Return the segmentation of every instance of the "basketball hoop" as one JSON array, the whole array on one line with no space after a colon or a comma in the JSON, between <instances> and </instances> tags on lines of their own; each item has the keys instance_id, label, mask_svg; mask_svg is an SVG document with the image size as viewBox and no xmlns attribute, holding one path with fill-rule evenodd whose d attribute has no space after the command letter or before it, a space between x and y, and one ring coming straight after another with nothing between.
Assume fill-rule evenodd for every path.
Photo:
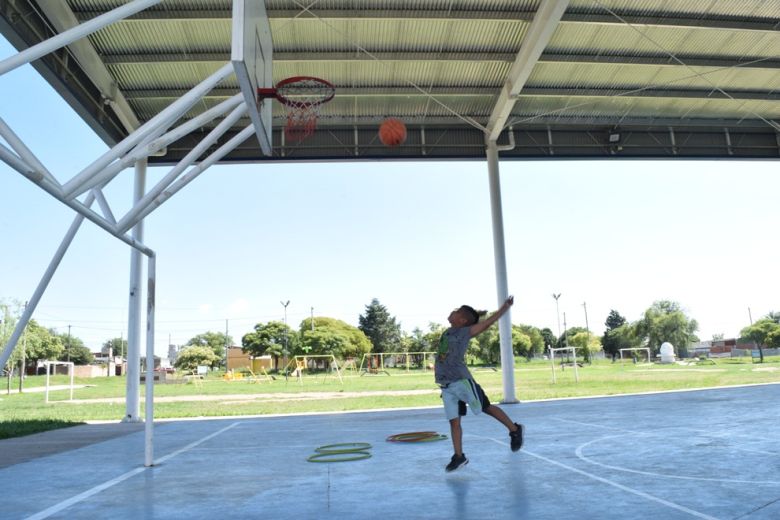
<instances>
[{"instance_id":1,"label":"basketball hoop","mask_svg":"<svg viewBox=\"0 0 780 520\"><path fill-rule=\"evenodd\" d=\"M287 122L284 129L286 139L295 142L300 142L314 132L322 105L334 98L336 88L328 81L313 77L305 76L289 77L281 81L273 88L257 88L258 99L274 98L284 105L287 113Z\"/></svg>"}]
</instances>

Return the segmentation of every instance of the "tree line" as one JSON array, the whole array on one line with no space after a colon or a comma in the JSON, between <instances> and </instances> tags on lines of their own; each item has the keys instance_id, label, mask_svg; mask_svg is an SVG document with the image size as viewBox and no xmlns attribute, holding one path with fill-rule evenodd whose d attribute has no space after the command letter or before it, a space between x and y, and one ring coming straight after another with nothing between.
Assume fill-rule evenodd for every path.
<instances>
[{"instance_id":1,"label":"tree line","mask_svg":"<svg viewBox=\"0 0 780 520\"><path fill-rule=\"evenodd\" d=\"M306 317L295 329L280 321L258 323L240 339L242 351L256 357L270 354L277 370L283 357L299 355L333 355L338 359L359 358L368 353L399 352L436 352L439 339L446 326L430 322L426 329L416 328L409 333L402 330L399 322L378 299L373 299L359 317L357 327L331 317ZM687 346L697 341L698 322L687 315L678 302L661 300L653 303L637 321L630 322L616 310L611 310L604 323L605 329L600 336L581 327L571 327L557 337L550 329L513 323L511 340L514 357L534 358L545 354L548 347L574 347L578 356L587 360L599 350L614 358L622 348L649 347L653 356L657 355L663 342L671 342L679 355L686 355ZM46 328L31 320L18 347L5 367L6 372L18 366L24 356L25 367L35 366L38 361L49 360L71 361L77 364L88 364L94 361L92 353L77 336ZM208 331L189 339L177 355L176 368L190 369L198 365L222 366L225 358L225 347L233 344L233 338L221 332ZM771 312L758 321L743 328L740 333L743 342L753 342L763 355L763 348L780 348L780 312ZM470 363L497 364L500 360L500 345L497 327L493 327L485 333L471 340L466 357ZM0 302L0 344L5 345L21 313L21 307ZM127 352L127 341L122 338L110 338L103 343L101 352L122 356Z\"/></svg>"}]
</instances>

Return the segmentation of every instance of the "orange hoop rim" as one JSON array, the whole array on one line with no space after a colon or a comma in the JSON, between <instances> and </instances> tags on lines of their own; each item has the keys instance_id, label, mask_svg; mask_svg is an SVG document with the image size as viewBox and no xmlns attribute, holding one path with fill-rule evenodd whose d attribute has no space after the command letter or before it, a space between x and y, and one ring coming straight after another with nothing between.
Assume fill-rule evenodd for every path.
<instances>
[{"instance_id":1,"label":"orange hoop rim","mask_svg":"<svg viewBox=\"0 0 780 520\"><path fill-rule=\"evenodd\" d=\"M282 80L277 83L275 87L267 88L257 88L257 95L258 99L274 98L281 103L288 106L299 107L307 107L320 105L330 101L335 97L335 86L330 82L321 78L310 76L294 76ZM288 87L296 83L303 83L308 82L318 84L325 93L320 99L316 99L305 101L300 101L289 97L279 91L283 91Z\"/></svg>"}]
</instances>

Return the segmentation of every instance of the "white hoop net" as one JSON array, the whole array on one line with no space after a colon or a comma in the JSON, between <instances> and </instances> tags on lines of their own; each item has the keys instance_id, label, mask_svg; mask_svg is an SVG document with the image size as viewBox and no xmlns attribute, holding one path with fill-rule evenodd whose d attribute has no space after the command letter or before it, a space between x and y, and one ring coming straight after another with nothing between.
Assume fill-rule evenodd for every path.
<instances>
[{"instance_id":1,"label":"white hoop net","mask_svg":"<svg viewBox=\"0 0 780 520\"><path fill-rule=\"evenodd\" d=\"M313 133L316 127L321 108L325 102L329 101L333 98L335 91L334 87L325 81L316 78L300 77L281 82L276 86L277 99L284 104L287 114L287 123L284 130L286 139L298 143Z\"/></svg>"}]
</instances>

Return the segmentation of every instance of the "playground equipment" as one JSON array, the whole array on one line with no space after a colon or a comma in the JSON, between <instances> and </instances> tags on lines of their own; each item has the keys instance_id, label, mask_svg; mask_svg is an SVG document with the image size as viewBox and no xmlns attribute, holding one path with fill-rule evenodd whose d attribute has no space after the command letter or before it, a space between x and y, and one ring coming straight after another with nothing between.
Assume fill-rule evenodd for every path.
<instances>
[{"instance_id":1,"label":"playground equipment","mask_svg":"<svg viewBox=\"0 0 780 520\"><path fill-rule=\"evenodd\" d=\"M552 377L553 383L556 383L555 362L555 352L566 352L567 360L568 361L564 362L561 356L561 369L563 372L564 363L571 363L570 364L574 367L575 382L579 382L578 375L578 366L576 360L576 347L566 347L556 348L548 347L550 354L552 373ZM570 354L573 358L573 362L569 359Z\"/></svg>"},{"instance_id":2,"label":"playground equipment","mask_svg":"<svg viewBox=\"0 0 780 520\"><path fill-rule=\"evenodd\" d=\"M70 395L69 400L73 401L74 377L74 362L49 361L45 361L44 365L46 372L45 397L45 402L49 404L50 371L51 373L50 367L55 366L68 366L68 374L70 377Z\"/></svg>"},{"instance_id":3,"label":"playground equipment","mask_svg":"<svg viewBox=\"0 0 780 520\"><path fill-rule=\"evenodd\" d=\"M299 383L303 384L303 376L305 371L312 371L309 365L312 360L322 359L326 359L329 365L325 371L325 376L322 381L324 382L330 372L335 372L341 384L343 385L343 381L340 369L335 357L332 355L297 355L292 358L283 371L287 374L293 375L298 379ZM290 370L293 366L295 368Z\"/></svg>"},{"instance_id":4,"label":"playground equipment","mask_svg":"<svg viewBox=\"0 0 780 520\"><path fill-rule=\"evenodd\" d=\"M358 372L362 375L383 373L390 376L386 368L404 368L408 372L416 369L426 371L433 369L435 352L387 352L383 353L367 353L363 355Z\"/></svg>"},{"instance_id":5,"label":"playground equipment","mask_svg":"<svg viewBox=\"0 0 780 520\"><path fill-rule=\"evenodd\" d=\"M624 358L630 358L634 364L639 363L639 360L637 354L639 352L645 352L645 360L643 363L647 364L651 364L651 352L649 348L645 347L637 347L635 348L625 348L619 349L620 360L622 365Z\"/></svg>"},{"instance_id":6,"label":"playground equipment","mask_svg":"<svg viewBox=\"0 0 780 520\"><path fill-rule=\"evenodd\" d=\"M264 367L260 367L259 371L262 373L256 373L246 366L243 370L238 370L232 369L228 371L223 375L223 379L227 381L245 381L249 383L259 383L266 381L270 383L273 379L267 372Z\"/></svg>"}]
</instances>

